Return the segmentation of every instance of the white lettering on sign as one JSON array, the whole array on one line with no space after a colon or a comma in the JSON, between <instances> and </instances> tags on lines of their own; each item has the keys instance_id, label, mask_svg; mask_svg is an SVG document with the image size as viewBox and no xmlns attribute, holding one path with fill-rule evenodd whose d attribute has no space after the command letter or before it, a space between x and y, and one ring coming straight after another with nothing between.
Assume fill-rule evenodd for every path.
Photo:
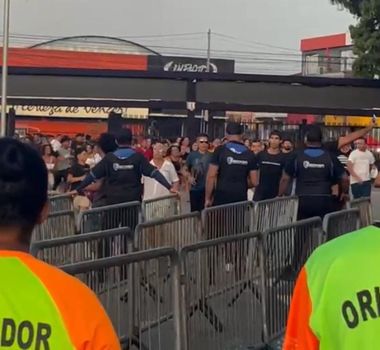
<instances>
[{"instance_id":1,"label":"white lettering on sign","mask_svg":"<svg viewBox=\"0 0 380 350\"><path fill-rule=\"evenodd\" d=\"M184 63L177 63L173 61L171 61L164 65L164 71L181 72L207 72L207 64ZM218 68L214 63L210 63L210 72L213 73L218 73Z\"/></svg>"}]
</instances>

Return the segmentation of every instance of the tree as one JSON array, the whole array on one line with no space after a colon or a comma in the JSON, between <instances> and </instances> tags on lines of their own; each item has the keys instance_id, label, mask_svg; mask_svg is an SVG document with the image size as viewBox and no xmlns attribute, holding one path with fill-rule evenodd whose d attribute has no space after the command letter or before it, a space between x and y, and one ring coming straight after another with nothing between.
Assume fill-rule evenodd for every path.
<instances>
[{"instance_id":1,"label":"tree","mask_svg":"<svg viewBox=\"0 0 380 350\"><path fill-rule=\"evenodd\" d=\"M333 4L339 4L343 6L358 19L358 24L350 26L350 31L353 42L353 51L357 58L355 60L353 67L354 74L359 77L372 78L380 76L380 0L331 0Z\"/></svg>"}]
</instances>

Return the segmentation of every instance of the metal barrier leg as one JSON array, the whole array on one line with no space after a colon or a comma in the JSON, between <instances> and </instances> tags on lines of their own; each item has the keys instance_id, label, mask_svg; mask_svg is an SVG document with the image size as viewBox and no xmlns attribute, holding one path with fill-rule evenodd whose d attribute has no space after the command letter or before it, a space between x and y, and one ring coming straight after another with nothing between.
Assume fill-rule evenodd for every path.
<instances>
[{"instance_id":1,"label":"metal barrier leg","mask_svg":"<svg viewBox=\"0 0 380 350\"><path fill-rule=\"evenodd\" d=\"M203 299L199 299L195 306L192 307L188 317L191 318L195 313L195 312L199 310L206 318L209 322L214 328L217 332L223 332L224 327L213 310L209 305L207 301L207 299L201 300Z\"/></svg>"},{"instance_id":2,"label":"metal barrier leg","mask_svg":"<svg viewBox=\"0 0 380 350\"><path fill-rule=\"evenodd\" d=\"M261 296L260 292L257 288L252 281L246 281L248 282L244 282L243 286L241 288L232 299L228 304L229 307L232 307L238 300L244 292L248 289L249 289L258 300L261 300Z\"/></svg>"}]
</instances>

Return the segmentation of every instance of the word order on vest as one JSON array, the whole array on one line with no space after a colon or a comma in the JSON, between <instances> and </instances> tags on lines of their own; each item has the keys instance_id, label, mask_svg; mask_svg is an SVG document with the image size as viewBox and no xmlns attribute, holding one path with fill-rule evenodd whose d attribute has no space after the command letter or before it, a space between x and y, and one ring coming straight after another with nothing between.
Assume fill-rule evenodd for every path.
<instances>
[{"instance_id":1,"label":"word order on vest","mask_svg":"<svg viewBox=\"0 0 380 350\"><path fill-rule=\"evenodd\" d=\"M49 344L48 340L52 333L50 324L42 323L32 324L31 322L26 320L19 323L10 318L0 319L0 348L7 347L15 348L16 346L20 349L46 350L50 350Z\"/></svg>"},{"instance_id":2,"label":"word order on vest","mask_svg":"<svg viewBox=\"0 0 380 350\"><path fill-rule=\"evenodd\" d=\"M356 301L346 300L342 305L342 314L345 321L347 325L350 329L354 329L363 321L368 321L372 319L378 319L380 316L380 287L375 287L373 291L367 290L363 290L356 293Z\"/></svg>"}]
</instances>

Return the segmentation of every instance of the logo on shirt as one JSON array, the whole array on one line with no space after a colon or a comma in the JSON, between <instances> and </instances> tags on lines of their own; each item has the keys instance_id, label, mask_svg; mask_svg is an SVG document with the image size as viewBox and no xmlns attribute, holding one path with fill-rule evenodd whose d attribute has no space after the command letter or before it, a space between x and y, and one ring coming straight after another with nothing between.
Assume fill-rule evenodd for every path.
<instances>
[{"instance_id":1,"label":"logo on shirt","mask_svg":"<svg viewBox=\"0 0 380 350\"><path fill-rule=\"evenodd\" d=\"M312 163L308 161L304 161L303 163L303 167L306 169L310 168L315 169L321 169L325 168L325 164L320 164Z\"/></svg>"},{"instance_id":2,"label":"logo on shirt","mask_svg":"<svg viewBox=\"0 0 380 350\"><path fill-rule=\"evenodd\" d=\"M132 170L134 169L134 165L122 165L117 163L113 163L113 167L114 171L123 170Z\"/></svg>"},{"instance_id":3,"label":"logo on shirt","mask_svg":"<svg viewBox=\"0 0 380 350\"><path fill-rule=\"evenodd\" d=\"M281 166L281 163L272 162L268 161L262 161L262 164L271 165L277 166Z\"/></svg>"},{"instance_id":4,"label":"logo on shirt","mask_svg":"<svg viewBox=\"0 0 380 350\"><path fill-rule=\"evenodd\" d=\"M227 157L227 164L230 165L248 165L248 161L242 160L237 160L232 157Z\"/></svg>"}]
</instances>

